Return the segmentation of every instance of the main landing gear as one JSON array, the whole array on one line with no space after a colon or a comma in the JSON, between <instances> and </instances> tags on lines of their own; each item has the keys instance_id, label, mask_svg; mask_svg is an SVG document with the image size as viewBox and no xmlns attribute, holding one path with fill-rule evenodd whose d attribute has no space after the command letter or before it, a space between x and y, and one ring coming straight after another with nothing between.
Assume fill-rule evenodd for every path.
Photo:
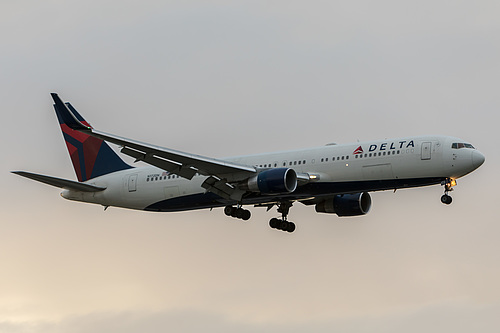
<instances>
[{"instance_id":1,"label":"main landing gear","mask_svg":"<svg viewBox=\"0 0 500 333\"><path fill-rule=\"evenodd\" d=\"M289 233L293 232L296 228L295 224L292 222L287 221L287 216L289 212L290 207L292 206L292 202L281 202L278 206L278 212L282 214L282 219L274 218L270 220L269 224L271 228L276 229L283 231L289 232Z\"/></svg>"},{"instance_id":2,"label":"main landing gear","mask_svg":"<svg viewBox=\"0 0 500 333\"><path fill-rule=\"evenodd\" d=\"M249 220L251 216L251 212L248 210L244 209L240 207L226 206L224 209L224 213L228 216L244 220L245 221Z\"/></svg>"},{"instance_id":3,"label":"main landing gear","mask_svg":"<svg viewBox=\"0 0 500 333\"><path fill-rule=\"evenodd\" d=\"M292 202L286 201L278 204L278 212L282 214L282 219L273 218L268 222L271 228L292 233L296 228L295 223L287 221L287 216L289 212L290 207L292 206ZM242 208L239 205L236 207L228 205L224 209L225 215L244 220L245 221L250 219L251 215L250 211ZM268 209L272 206L269 206L268 208Z\"/></svg>"},{"instance_id":4,"label":"main landing gear","mask_svg":"<svg viewBox=\"0 0 500 333\"><path fill-rule=\"evenodd\" d=\"M452 198L448 193L454 190L453 189L452 187L456 185L456 181L452 179L448 178L441 184L445 186L445 191L444 195L441 196L441 202L444 204L448 205L452 203Z\"/></svg>"}]
</instances>

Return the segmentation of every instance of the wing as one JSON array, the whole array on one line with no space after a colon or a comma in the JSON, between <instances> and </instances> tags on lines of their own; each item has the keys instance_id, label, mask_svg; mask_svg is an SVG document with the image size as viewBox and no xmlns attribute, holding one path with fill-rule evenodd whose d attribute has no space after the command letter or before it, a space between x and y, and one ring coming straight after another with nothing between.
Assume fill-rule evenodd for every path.
<instances>
[{"instance_id":1,"label":"wing","mask_svg":"<svg viewBox=\"0 0 500 333\"><path fill-rule=\"evenodd\" d=\"M80 122L67 105L61 100L57 94L51 93L52 97L61 114L66 124L71 128L89 135L121 146L121 152L136 159L136 161L141 161L178 175L184 178L192 179L196 173L209 176L202 186L206 189L224 197L236 198L244 192L230 185L230 183L240 181L248 178L257 173L257 170L252 166L244 165L188 153L145 143L121 137L95 130L95 129Z\"/></svg>"}]
</instances>

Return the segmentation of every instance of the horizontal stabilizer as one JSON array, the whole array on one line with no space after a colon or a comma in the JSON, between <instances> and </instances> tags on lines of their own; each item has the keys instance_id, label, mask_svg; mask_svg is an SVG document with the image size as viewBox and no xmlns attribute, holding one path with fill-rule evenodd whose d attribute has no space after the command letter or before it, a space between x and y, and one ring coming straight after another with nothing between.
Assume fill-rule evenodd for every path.
<instances>
[{"instance_id":1,"label":"horizontal stabilizer","mask_svg":"<svg viewBox=\"0 0 500 333\"><path fill-rule=\"evenodd\" d=\"M21 171L12 171L12 173L40 182L53 186L65 189L70 190L85 192L97 192L105 190L106 188L96 186L78 182L76 181L68 180L49 176L37 174Z\"/></svg>"}]
</instances>

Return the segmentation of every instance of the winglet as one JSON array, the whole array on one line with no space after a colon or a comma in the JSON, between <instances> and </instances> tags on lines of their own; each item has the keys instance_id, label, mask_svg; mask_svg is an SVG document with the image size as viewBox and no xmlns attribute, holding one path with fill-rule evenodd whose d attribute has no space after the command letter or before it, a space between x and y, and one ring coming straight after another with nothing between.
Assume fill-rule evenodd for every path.
<instances>
[{"instance_id":1,"label":"winglet","mask_svg":"<svg viewBox=\"0 0 500 333\"><path fill-rule=\"evenodd\" d=\"M50 93L53 99L56 107L65 124L72 129L77 130L90 130L93 128L84 124L79 120L77 118L71 111L68 107L60 98L57 93Z\"/></svg>"}]
</instances>

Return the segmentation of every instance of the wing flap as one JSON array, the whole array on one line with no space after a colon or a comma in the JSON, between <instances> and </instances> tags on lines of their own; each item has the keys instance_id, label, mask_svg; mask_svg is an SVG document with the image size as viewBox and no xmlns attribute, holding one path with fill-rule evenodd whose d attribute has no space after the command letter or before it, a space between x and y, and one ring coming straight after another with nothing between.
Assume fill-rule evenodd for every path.
<instances>
[{"instance_id":1,"label":"wing flap","mask_svg":"<svg viewBox=\"0 0 500 333\"><path fill-rule=\"evenodd\" d=\"M105 187L100 187L75 181L53 177L44 175L27 172L23 171L12 171L12 173L49 185L65 189L84 192L97 192L102 191L106 189Z\"/></svg>"},{"instance_id":2,"label":"wing flap","mask_svg":"<svg viewBox=\"0 0 500 333\"><path fill-rule=\"evenodd\" d=\"M241 201L242 197L245 192L234 187L227 183L227 180L223 179L219 179L213 176L210 176L205 180L201 186L207 190L220 196L227 199L233 199L231 200Z\"/></svg>"},{"instance_id":3,"label":"wing flap","mask_svg":"<svg viewBox=\"0 0 500 333\"><path fill-rule=\"evenodd\" d=\"M184 178L189 179L193 178L197 171L190 167L186 167L181 164L165 160L154 155L149 154L145 154L141 152L127 147L122 147L121 152L136 159L136 161L142 161L149 164L178 175Z\"/></svg>"}]
</instances>

